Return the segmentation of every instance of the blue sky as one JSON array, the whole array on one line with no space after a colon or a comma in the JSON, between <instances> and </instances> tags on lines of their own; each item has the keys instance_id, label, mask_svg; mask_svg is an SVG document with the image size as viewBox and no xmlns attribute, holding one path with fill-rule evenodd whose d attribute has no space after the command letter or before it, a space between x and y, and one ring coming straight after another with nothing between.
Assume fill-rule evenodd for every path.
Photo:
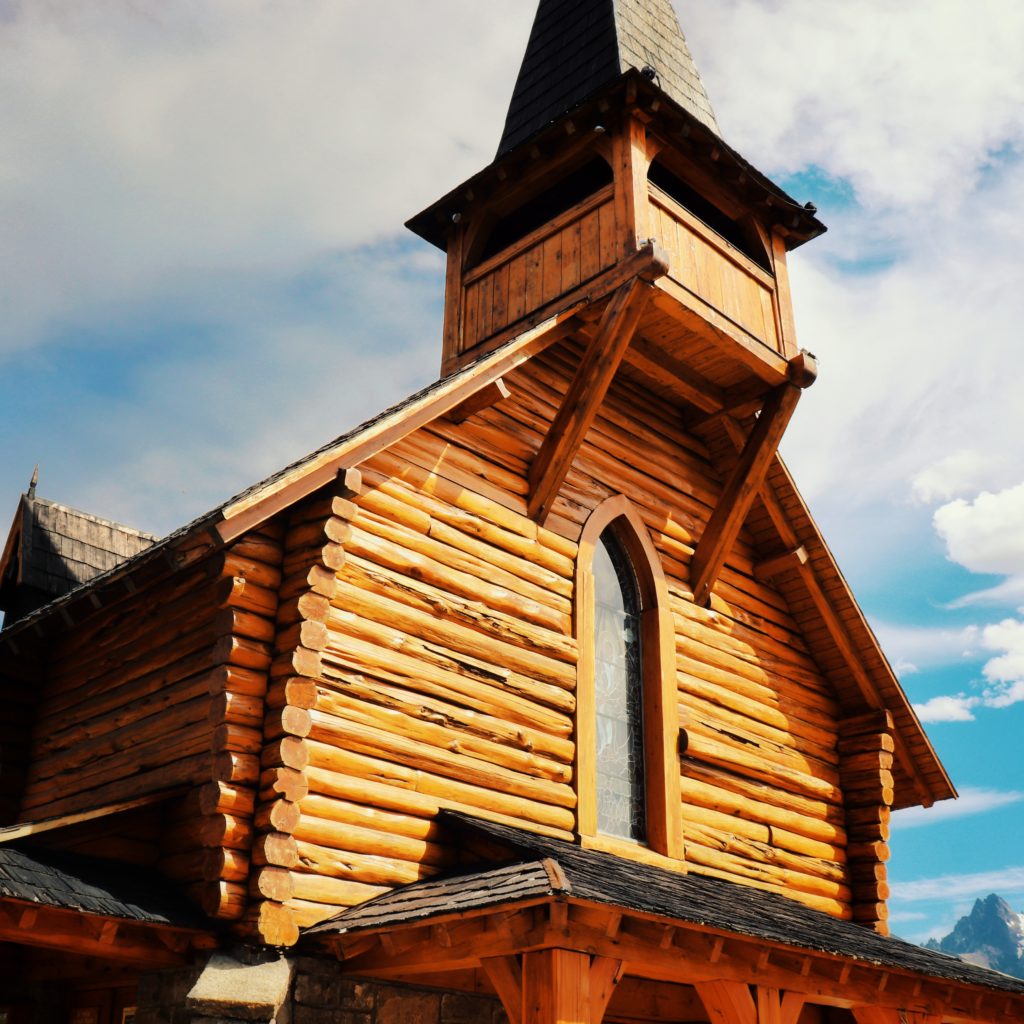
<instances>
[{"instance_id":1,"label":"blue sky","mask_svg":"<svg viewBox=\"0 0 1024 1024\"><path fill-rule=\"evenodd\" d=\"M371 6L349 0L0 2L0 421L0 490L11 512L38 461L43 495L162 534L434 377L439 353L442 259L402 229L403 221L491 160L532 17L535 0L380 0ZM831 231L791 258L798 333L822 367L784 442L784 454L963 796L957 804L898 816L892 846L893 926L911 939L946 931L975 898L996 890L1024 910L1024 782L1018 738L1024 733L1024 412L1021 394L1024 255L1024 7L1011 0L859 0L689 0L680 15L727 141L804 201L814 200Z\"/></svg>"}]
</instances>

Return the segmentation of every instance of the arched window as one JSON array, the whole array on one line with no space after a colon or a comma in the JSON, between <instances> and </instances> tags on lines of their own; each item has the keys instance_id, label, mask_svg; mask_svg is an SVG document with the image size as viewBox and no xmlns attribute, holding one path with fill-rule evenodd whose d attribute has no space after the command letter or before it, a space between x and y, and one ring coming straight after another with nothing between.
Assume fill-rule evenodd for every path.
<instances>
[{"instance_id":1,"label":"arched window","mask_svg":"<svg viewBox=\"0 0 1024 1024\"><path fill-rule=\"evenodd\" d=\"M632 563L610 527L600 536L593 560L595 614L594 619L594 680L596 723L596 780L597 832L638 841L646 840L646 808L640 596Z\"/></svg>"},{"instance_id":2,"label":"arched window","mask_svg":"<svg viewBox=\"0 0 1024 1024\"><path fill-rule=\"evenodd\" d=\"M661 561L642 519L624 495L606 499L588 518L581 535L576 573L575 620L579 650L576 721L578 828L583 845L644 857L643 847L678 860L683 859L678 756L679 723L675 669L675 633Z\"/></svg>"}]
</instances>

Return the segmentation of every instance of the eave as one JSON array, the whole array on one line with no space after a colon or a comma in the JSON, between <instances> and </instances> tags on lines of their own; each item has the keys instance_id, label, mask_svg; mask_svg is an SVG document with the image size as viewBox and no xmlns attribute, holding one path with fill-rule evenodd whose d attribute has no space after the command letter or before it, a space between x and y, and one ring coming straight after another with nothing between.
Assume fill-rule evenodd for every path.
<instances>
[{"instance_id":1,"label":"eave","mask_svg":"<svg viewBox=\"0 0 1024 1024\"><path fill-rule=\"evenodd\" d=\"M477 204L499 189L507 180L515 180L543 157L548 159L577 142L584 133L593 132L612 112L627 105L627 95L636 96L632 102L649 118L656 129L688 150L693 159L712 173L784 232L787 249L793 249L826 232L826 226L816 218L813 206L802 205L752 165L688 111L675 103L633 68L609 86L603 88L554 123L505 154L409 220L405 226L429 243L447 252L449 227L454 220L471 215Z\"/></svg>"}]
</instances>

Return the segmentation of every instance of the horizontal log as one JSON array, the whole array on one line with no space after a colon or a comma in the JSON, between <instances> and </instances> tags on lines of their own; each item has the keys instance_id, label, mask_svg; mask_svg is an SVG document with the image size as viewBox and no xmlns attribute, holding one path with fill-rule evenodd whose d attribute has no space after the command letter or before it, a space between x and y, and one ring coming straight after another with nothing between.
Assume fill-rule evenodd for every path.
<instances>
[{"instance_id":1,"label":"horizontal log","mask_svg":"<svg viewBox=\"0 0 1024 1024\"><path fill-rule=\"evenodd\" d=\"M455 852L436 843L381 831L317 818L309 814L304 814L293 833L297 840L308 842L339 851L370 854L439 866L452 861Z\"/></svg>"},{"instance_id":2,"label":"horizontal log","mask_svg":"<svg viewBox=\"0 0 1024 1024\"><path fill-rule=\"evenodd\" d=\"M239 552L237 545L225 553L222 560L221 575L227 577L238 577L251 582L256 586L273 591L280 587L282 577L280 567L283 556L283 547L264 542L263 553L269 557L272 553L275 559L271 562L249 557ZM273 551L268 550L273 546Z\"/></svg>"},{"instance_id":3,"label":"horizontal log","mask_svg":"<svg viewBox=\"0 0 1024 1024\"><path fill-rule=\"evenodd\" d=\"M575 695L561 688L537 682L498 666L482 662L470 655L443 650L419 638L335 609L332 625L335 635L324 657L326 678L350 669L375 677L388 679L443 698L458 694L461 702L484 712L540 728L553 734L561 734L570 714L575 708Z\"/></svg>"},{"instance_id":4,"label":"horizontal log","mask_svg":"<svg viewBox=\"0 0 1024 1024\"><path fill-rule=\"evenodd\" d=\"M214 644L211 650L212 660L215 664L228 664L265 672L270 666L272 659L270 645L246 638L231 636L225 636Z\"/></svg>"},{"instance_id":5,"label":"horizontal log","mask_svg":"<svg viewBox=\"0 0 1024 1024\"><path fill-rule=\"evenodd\" d=\"M331 604L330 599L322 595L307 592L281 602L278 608L277 623L282 628L289 626L301 621L320 622L325 622L329 614ZM336 588L332 588L332 597L334 592Z\"/></svg>"},{"instance_id":6,"label":"horizontal log","mask_svg":"<svg viewBox=\"0 0 1024 1024\"><path fill-rule=\"evenodd\" d=\"M279 591L279 601L284 602L307 592L320 595L329 598L333 596L335 585L335 570L320 564L313 564L304 561L297 571L293 573L284 580Z\"/></svg>"},{"instance_id":7,"label":"horizontal log","mask_svg":"<svg viewBox=\"0 0 1024 1024\"><path fill-rule=\"evenodd\" d=\"M365 884L396 887L412 883L431 876L436 872L434 867L416 862L350 852L342 853L304 841L296 841L297 849L304 873L326 878L333 878Z\"/></svg>"},{"instance_id":8,"label":"horizontal log","mask_svg":"<svg viewBox=\"0 0 1024 1024\"><path fill-rule=\"evenodd\" d=\"M332 515L322 520L310 521L299 525L288 531L285 541L285 547L290 552L295 549L324 544L329 542L344 545L349 536L350 525L345 521Z\"/></svg>"},{"instance_id":9,"label":"horizontal log","mask_svg":"<svg viewBox=\"0 0 1024 1024\"><path fill-rule=\"evenodd\" d=\"M232 665L222 665L210 671L206 676L209 692L213 695L227 692L236 694L240 696L263 697L267 689L267 675L265 671L254 670Z\"/></svg>"},{"instance_id":10,"label":"horizontal log","mask_svg":"<svg viewBox=\"0 0 1024 1024\"><path fill-rule=\"evenodd\" d=\"M271 866L261 866L254 869L249 878L248 895L257 898L285 902L294 896L294 888L291 871L283 868Z\"/></svg>"},{"instance_id":11,"label":"horizontal log","mask_svg":"<svg viewBox=\"0 0 1024 1024\"><path fill-rule=\"evenodd\" d=\"M792 833L840 847L846 845L846 834L844 829L830 821L799 813L793 810L700 780L684 766L680 781L683 798L689 803L742 817L748 820L776 825ZM763 786L757 791L761 792L771 787ZM780 801L785 800L780 792Z\"/></svg>"},{"instance_id":12,"label":"horizontal log","mask_svg":"<svg viewBox=\"0 0 1024 1024\"><path fill-rule=\"evenodd\" d=\"M289 652L301 647L311 651L323 651L327 645L329 638L328 626L320 622L313 622L303 621L281 630L277 637L276 648L278 652Z\"/></svg>"},{"instance_id":13,"label":"horizontal log","mask_svg":"<svg viewBox=\"0 0 1024 1024\"><path fill-rule=\"evenodd\" d=\"M272 832L286 834L291 834L296 830L301 818L301 805L284 800L279 799L268 803L262 803L257 807L253 821L256 829L261 832Z\"/></svg>"},{"instance_id":14,"label":"horizontal log","mask_svg":"<svg viewBox=\"0 0 1024 1024\"><path fill-rule=\"evenodd\" d=\"M264 721L264 737L268 740L275 740L284 736L304 737L309 735L311 724L310 712L305 709L286 705L279 708L268 709Z\"/></svg>"},{"instance_id":15,"label":"horizontal log","mask_svg":"<svg viewBox=\"0 0 1024 1024\"><path fill-rule=\"evenodd\" d=\"M217 590L218 601L223 605L262 615L273 619L277 608L277 591L261 587L242 577L232 577L222 581Z\"/></svg>"},{"instance_id":16,"label":"horizontal log","mask_svg":"<svg viewBox=\"0 0 1024 1024\"><path fill-rule=\"evenodd\" d=\"M387 757L410 767L423 769L462 782L564 807L575 807L575 795L571 786L528 776L475 757L445 750L433 749L385 730L330 717L314 710L311 738L326 744L341 745L355 752Z\"/></svg>"},{"instance_id":17,"label":"horizontal log","mask_svg":"<svg viewBox=\"0 0 1024 1024\"><path fill-rule=\"evenodd\" d=\"M283 677L300 676L315 679L319 678L323 672L323 666L320 652L301 647L276 655L270 668L270 677L275 680Z\"/></svg>"},{"instance_id":18,"label":"horizontal log","mask_svg":"<svg viewBox=\"0 0 1024 1024\"><path fill-rule=\"evenodd\" d=\"M391 599L344 584L340 587L329 623L333 630L356 614L376 622L384 622L393 628L456 652L472 653L473 657L522 674L530 678L569 690L575 686L575 672L573 663L557 659L549 652L538 652L524 648L515 643L487 635L475 629L409 607Z\"/></svg>"},{"instance_id":19,"label":"horizontal log","mask_svg":"<svg viewBox=\"0 0 1024 1024\"><path fill-rule=\"evenodd\" d=\"M263 747L263 735L261 729L225 722L213 730L211 746L215 754L227 751L258 755Z\"/></svg>"},{"instance_id":20,"label":"horizontal log","mask_svg":"<svg viewBox=\"0 0 1024 1024\"><path fill-rule=\"evenodd\" d=\"M251 909L253 926L260 941L267 946L285 948L293 946L299 939L299 927L291 910L283 904L272 901L262 901Z\"/></svg>"},{"instance_id":21,"label":"horizontal log","mask_svg":"<svg viewBox=\"0 0 1024 1024\"><path fill-rule=\"evenodd\" d=\"M288 834L274 833L265 833L256 836L252 848L252 859L254 864L277 866L287 868L292 868L298 865L299 861L298 849L294 837Z\"/></svg>"},{"instance_id":22,"label":"horizontal log","mask_svg":"<svg viewBox=\"0 0 1024 1024\"><path fill-rule=\"evenodd\" d=\"M300 771L307 766L309 759L309 754L305 739L284 735L282 738L269 742L262 746L261 764L263 768L271 768L282 767Z\"/></svg>"},{"instance_id":23,"label":"horizontal log","mask_svg":"<svg viewBox=\"0 0 1024 1024\"><path fill-rule=\"evenodd\" d=\"M357 905L382 894L387 891L386 887L378 886L308 874L295 873L294 878L294 895L297 899L340 907L347 907Z\"/></svg>"},{"instance_id":24,"label":"horizontal log","mask_svg":"<svg viewBox=\"0 0 1024 1024\"><path fill-rule=\"evenodd\" d=\"M260 773L260 761L257 755L227 750L214 755L211 773L214 781L244 786L254 786L258 781Z\"/></svg>"},{"instance_id":25,"label":"horizontal log","mask_svg":"<svg viewBox=\"0 0 1024 1024\"><path fill-rule=\"evenodd\" d=\"M247 903L246 887L239 883L222 881L202 883L201 905L206 915L222 920L237 920L243 916Z\"/></svg>"},{"instance_id":26,"label":"horizontal log","mask_svg":"<svg viewBox=\"0 0 1024 1024\"><path fill-rule=\"evenodd\" d=\"M229 691L211 697L209 701L208 720L215 726L225 723L230 723L257 729L262 728L264 713L264 700L260 697L237 694Z\"/></svg>"},{"instance_id":27,"label":"horizontal log","mask_svg":"<svg viewBox=\"0 0 1024 1024\"><path fill-rule=\"evenodd\" d=\"M262 771L259 782L259 797L261 801L266 802L282 799L296 803L300 802L309 792L309 784L306 773L289 768L270 768Z\"/></svg>"},{"instance_id":28,"label":"horizontal log","mask_svg":"<svg viewBox=\"0 0 1024 1024\"><path fill-rule=\"evenodd\" d=\"M283 553L283 545L280 539L275 540L254 532L244 536L233 543L226 555L237 559L257 561L269 566L276 566L280 564ZM236 573L225 570L225 575L245 575L242 573ZM269 586L269 584L261 584L256 580L259 585Z\"/></svg>"},{"instance_id":29,"label":"horizontal log","mask_svg":"<svg viewBox=\"0 0 1024 1024\"><path fill-rule=\"evenodd\" d=\"M322 685L319 709L330 712L335 702L354 699L373 704L442 726L468 731L502 745L546 756L565 764L572 763L576 745L568 737L569 730L559 723L559 734L553 736L545 730L528 727L497 715L488 715L467 707L454 699L442 700L413 689L395 686L354 673L332 673ZM415 680L409 683L415 688Z\"/></svg>"},{"instance_id":30,"label":"horizontal log","mask_svg":"<svg viewBox=\"0 0 1024 1024\"><path fill-rule=\"evenodd\" d=\"M387 809L433 818L443 806L507 824L528 824L535 829L566 838L576 824L573 810L486 789L430 773L401 766L389 761L309 741L311 760L307 773L312 791Z\"/></svg>"},{"instance_id":31,"label":"horizontal log","mask_svg":"<svg viewBox=\"0 0 1024 1024\"><path fill-rule=\"evenodd\" d=\"M285 677L274 680L268 691L266 698L266 706L274 710L288 706L295 708L310 709L315 707L317 698L317 683L310 679L299 677Z\"/></svg>"},{"instance_id":32,"label":"horizontal log","mask_svg":"<svg viewBox=\"0 0 1024 1024\"><path fill-rule=\"evenodd\" d=\"M255 791L249 787L220 782L211 782L199 790L199 807L202 814L209 815L220 813L228 813L245 817L252 815L255 804Z\"/></svg>"},{"instance_id":33,"label":"horizontal log","mask_svg":"<svg viewBox=\"0 0 1024 1024\"><path fill-rule=\"evenodd\" d=\"M465 753L510 770L561 783L570 783L572 778L572 745L569 744L569 759L560 762L537 754L529 750L517 749L498 739L488 739L475 733L411 716L400 710L368 703L340 692L325 691L316 709L322 723L329 724L328 717L400 735L406 740L442 750Z\"/></svg>"}]
</instances>

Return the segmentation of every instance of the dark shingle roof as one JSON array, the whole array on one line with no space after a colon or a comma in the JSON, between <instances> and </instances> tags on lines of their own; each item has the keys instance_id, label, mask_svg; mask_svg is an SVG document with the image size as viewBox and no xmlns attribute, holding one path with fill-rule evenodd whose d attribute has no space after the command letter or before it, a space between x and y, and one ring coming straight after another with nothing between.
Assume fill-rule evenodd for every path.
<instances>
[{"instance_id":1,"label":"dark shingle roof","mask_svg":"<svg viewBox=\"0 0 1024 1024\"><path fill-rule=\"evenodd\" d=\"M202 917L187 906L177 891L164 879L153 871L133 866L49 850L2 846L0 850L0 897L141 923L199 930L205 927Z\"/></svg>"},{"instance_id":2,"label":"dark shingle roof","mask_svg":"<svg viewBox=\"0 0 1024 1024\"><path fill-rule=\"evenodd\" d=\"M0 574L0 606L7 610L11 621L118 566L153 545L156 538L127 526L108 520L38 497L31 490L22 497Z\"/></svg>"},{"instance_id":3,"label":"dark shingle roof","mask_svg":"<svg viewBox=\"0 0 1024 1024\"><path fill-rule=\"evenodd\" d=\"M460 875L428 879L385 894L304 931L309 935L351 932L409 923L446 914L559 895L671 919L724 932L853 959L879 967L903 970L933 978L1024 994L1024 982L893 937L882 936L861 925L844 921L781 896L723 880L651 867L561 841L443 810L438 821L464 835L504 846L514 863L466 870Z\"/></svg>"},{"instance_id":4,"label":"dark shingle roof","mask_svg":"<svg viewBox=\"0 0 1024 1024\"><path fill-rule=\"evenodd\" d=\"M499 157L544 128L630 69L652 68L658 85L673 100L719 136L717 123L670 0L540 0L528 46L517 80L498 152Z\"/></svg>"}]
</instances>

